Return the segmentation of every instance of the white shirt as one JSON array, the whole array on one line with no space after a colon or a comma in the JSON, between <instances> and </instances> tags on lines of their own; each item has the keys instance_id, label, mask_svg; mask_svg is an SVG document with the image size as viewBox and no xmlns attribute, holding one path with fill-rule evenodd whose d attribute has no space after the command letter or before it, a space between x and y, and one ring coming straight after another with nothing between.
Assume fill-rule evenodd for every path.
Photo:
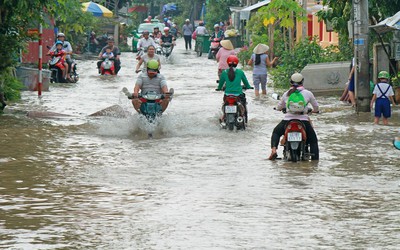
<instances>
[{"instance_id":1,"label":"white shirt","mask_svg":"<svg viewBox=\"0 0 400 250\"><path fill-rule=\"evenodd\" d=\"M206 29L206 27L202 26L198 26L195 31L197 35L204 35L208 33Z\"/></svg>"},{"instance_id":2,"label":"white shirt","mask_svg":"<svg viewBox=\"0 0 400 250\"><path fill-rule=\"evenodd\" d=\"M156 46L156 45L154 41L150 36L148 39L143 38L142 37L139 41L137 45L137 49L140 50L143 46L143 48L147 48L148 46L153 45L155 48Z\"/></svg>"},{"instance_id":3,"label":"white shirt","mask_svg":"<svg viewBox=\"0 0 400 250\"><path fill-rule=\"evenodd\" d=\"M386 91L385 97L386 96L387 99L389 99L389 96L393 96L394 94L393 88L387 83L385 83L381 82L376 85L374 89L373 94L375 94L377 98L381 98ZM379 90L378 86L380 87L381 91Z\"/></svg>"}]
</instances>

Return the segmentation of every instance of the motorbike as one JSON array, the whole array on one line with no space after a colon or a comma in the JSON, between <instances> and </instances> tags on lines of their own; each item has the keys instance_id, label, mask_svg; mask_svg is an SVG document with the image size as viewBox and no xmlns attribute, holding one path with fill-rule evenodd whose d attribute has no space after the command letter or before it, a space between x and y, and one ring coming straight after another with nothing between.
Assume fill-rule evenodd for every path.
<instances>
[{"instance_id":1,"label":"motorbike","mask_svg":"<svg viewBox=\"0 0 400 250\"><path fill-rule=\"evenodd\" d=\"M144 47L140 48L140 49L137 54L136 59L136 60L140 60L142 56L146 53L147 53L147 47Z\"/></svg>"},{"instance_id":2,"label":"motorbike","mask_svg":"<svg viewBox=\"0 0 400 250\"><path fill-rule=\"evenodd\" d=\"M162 110L161 103L164 98L165 100L165 94L160 94L153 91L149 91L145 93L140 93L138 97L141 102L140 113L146 118L148 122L153 124L156 123L158 117L159 118L162 114ZM129 99L133 99L132 93L131 93L124 87L122 90L124 93L128 98ZM169 91L170 98L171 100L174 92L173 88L172 87Z\"/></svg>"},{"instance_id":3,"label":"motorbike","mask_svg":"<svg viewBox=\"0 0 400 250\"><path fill-rule=\"evenodd\" d=\"M115 71L114 62L112 59L107 58L106 57L102 63L101 62L100 71L101 75L115 75Z\"/></svg>"},{"instance_id":4,"label":"motorbike","mask_svg":"<svg viewBox=\"0 0 400 250\"><path fill-rule=\"evenodd\" d=\"M51 59L49 60L48 65L50 71L51 69L51 75L50 82L53 83L62 83L66 82L66 81L63 76L63 71L65 68L64 64L62 62L62 57L58 55L53 52L50 52Z\"/></svg>"},{"instance_id":5,"label":"motorbike","mask_svg":"<svg viewBox=\"0 0 400 250\"><path fill-rule=\"evenodd\" d=\"M208 59L215 59L216 57L216 55L221 47L220 41L221 42L220 38L215 38L213 39L212 39L210 47L210 51L208 57Z\"/></svg>"},{"instance_id":6,"label":"motorbike","mask_svg":"<svg viewBox=\"0 0 400 250\"><path fill-rule=\"evenodd\" d=\"M307 135L306 131L305 126L302 121L295 119L289 120L285 128L285 132L281 141L284 147L283 152L283 159L287 161L296 162L301 160L306 161L310 160L312 155L309 150L310 145L307 142ZM312 108L308 108L308 113L312 112ZM283 109L282 112L286 114L286 109Z\"/></svg>"},{"instance_id":7,"label":"motorbike","mask_svg":"<svg viewBox=\"0 0 400 250\"><path fill-rule=\"evenodd\" d=\"M49 61L48 62L48 67L51 72L51 76L50 81L52 83L63 83L67 82L63 77L63 72L62 72L65 67L62 62L62 57L58 55L53 52L50 52L49 56L51 57ZM69 66L69 72L67 72L72 80L71 82L74 83L78 82L79 78L79 74L77 72L77 68L75 60L72 60L72 62ZM47 47L50 49L49 45Z\"/></svg>"},{"instance_id":8,"label":"motorbike","mask_svg":"<svg viewBox=\"0 0 400 250\"><path fill-rule=\"evenodd\" d=\"M240 96L231 95L227 95L225 96L224 97L224 102L222 106L223 118L224 119L220 119L220 124L221 128L225 129L228 128L231 132L236 127L237 130L244 130L246 129L247 117L247 111L245 106L246 104L242 102ZM216 91L220 91L222 90L218 90Z\"/></svg>"},{"instance_id":9,"label":"motorbike","mask_svg":"<svg viewBox=\"0 0 400 250\"><path fill-rule=\"evenodd\" d=\"M161 46L162 54L167 58L171 55L173 47L172 48L172 43L166 43L168 42L164 43Z\"/></svg>"},{"instance_id":10,"label":"motorbike","mask_svg":"<svg viewBox=\"0 0 400 250\"><path fill-rule=\"evenodd\" d=\"M157 55L161 55L162 53L162 49L159 43L159 40L161 39L158 38L156 39L155 40L156 45L155 52Z\"/></svg>"},{"instance_id":11,"label":"motorbike","mask_svg":"<svg viewBox=\"0 0 400 250\"><path fill-rule=\"evenodd\" d=\"M79 81L79 74L77 72L77 68L75 60L72 60L72 62L69 68L70 68L68 74L70 75L70 79L72 79L72 82L75 83Z\"/></svg>"}]
</instances>

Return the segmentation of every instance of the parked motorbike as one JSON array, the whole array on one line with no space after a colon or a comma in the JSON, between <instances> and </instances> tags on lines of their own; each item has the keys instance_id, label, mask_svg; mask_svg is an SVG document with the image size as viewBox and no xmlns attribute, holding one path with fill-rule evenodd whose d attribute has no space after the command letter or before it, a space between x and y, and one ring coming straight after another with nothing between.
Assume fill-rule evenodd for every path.
<instances>
[{"instance_id":1,"label":"parked motorbike","mask_svg":"<svg viewBox=\"0 0 400 250\"><path fill-rule=\"evenodd\" d=\"M312 155L309 150L310 145L306 143L307 139L307 134L305 128L305 126L302 121L295 119L293 120L289 120L285 128L285 132L283 138L280 143L284 145L283 154L283 159L287 161L296 162L301 160L306 161L310 160ZM312 112L312 108L308 108L308 113ZM286 114L286 109L283 109L282 112Z\"/></svg>"},{"instance_id":2,"label":"parked motorbike","mask_svg":"<svg viewBox=\"0 0 400 250\"><path fill-rule=\"evenodd\" d=\"M166 43L168 42L164 43L161 46L162 54L167 58L171 55L173 47L172 48L172 43Z\"/></svg>"},{"instance_id":3,"label":"parked motorbike","mask_svg":"<svg viewBox=\"0 0 400 250\"><path fill-rule=\"evenodd\" d=\"M101 75L115 75L115 71L114 62L112 59L107 58L106 57L102 63L101 62L100 71Z\"/></svg>"},{"instance_id":4,"label":"parked motorbike","mask_svg":"<svg viewBox=\"0 0 400 250\"><path fill-rule=\"evenodd\" d=\"M216 57L216 55L221 47L220 41L221 42L220 38L215 38L211 41L210 50L210 51L208 55L208 59L215 59Z\"/></svg>"},{"instance_id":5,"label":"parked motorbike","mask_svg":"<svg viewBox=\"0 0 400 250\"><path fill-rule=\"evenodd\" d=\"M240 96L231 95L227 95L225 96L224 97L224 102L222 106L223 118L224 119L220 119L220 124L221 128L225 129L227 128L232 131L236 126L237 131L238 130L244 130L246 129L247 119L247 113L246 106L245 108L246 103L242 103ZM220 90L216 89L218 90L216 91L222 91ZM244 86L243 87L245 90Z\"/></svg>"}]
</instances>

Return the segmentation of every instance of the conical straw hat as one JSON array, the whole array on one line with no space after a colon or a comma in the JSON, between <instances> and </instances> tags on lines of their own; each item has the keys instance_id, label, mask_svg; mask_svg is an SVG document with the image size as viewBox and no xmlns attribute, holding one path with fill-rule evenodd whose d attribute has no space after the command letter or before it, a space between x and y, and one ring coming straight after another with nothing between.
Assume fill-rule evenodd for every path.
<instances>
[{"instance_id":1,"label":"conical straw hat","mask_svg":"<svg viewBox=\"0 0 400 250\"><path fill-rule=\"evenodd\" d=\"M254 49L253 52L256 54L263 54L269 50L269 46L268 46L264 44L259 43Z\"/></svg>"},{"instance_id":2,"label":"conical straw hat","mask_svg":"<svg viewBox=\"0 0 400 250\"><path fill-rule=\"evenodd\" d=\"M222 40L221 42L221 46L226 49L229 50L233 50L234 48L232 42L229 40Z\"/></svg>"}]
</instances>

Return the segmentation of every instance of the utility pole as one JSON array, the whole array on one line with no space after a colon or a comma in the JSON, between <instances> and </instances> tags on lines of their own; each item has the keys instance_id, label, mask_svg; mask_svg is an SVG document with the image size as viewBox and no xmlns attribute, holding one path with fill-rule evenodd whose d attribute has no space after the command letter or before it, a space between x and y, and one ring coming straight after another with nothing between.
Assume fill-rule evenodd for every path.
<instances>
[{"instance_id":1,"label":"utility pole","mask_svg":"<svg viewBox=\"0 0 400 250\"><path fill-rule=\"evenodd\" d=\"M307 38L307 33L308 35L307 28L308 21L303 21L302 24L302 38L303 40ZM307 0L301 0L302 8L303 8L305 12L305 15L308 19L307 6Z\"/></svg>"},{"instance_id":2,"label":"utility pole","mask_svg":"<svg viewBox=\"0 0 400 250\"><path fill-rule=\"evenodd\" d=\"M363 112L370 112L370 107L371 95L370 97L369 62L368 37L369 26L368 17L369 17L368 10L368 0L353 0L353 13L354 18L353 23L354 27L353 32L354 30L354 45L355 71L355 94L357 107L356 108L356 113Z\"/></svg>"}]
</instances>

